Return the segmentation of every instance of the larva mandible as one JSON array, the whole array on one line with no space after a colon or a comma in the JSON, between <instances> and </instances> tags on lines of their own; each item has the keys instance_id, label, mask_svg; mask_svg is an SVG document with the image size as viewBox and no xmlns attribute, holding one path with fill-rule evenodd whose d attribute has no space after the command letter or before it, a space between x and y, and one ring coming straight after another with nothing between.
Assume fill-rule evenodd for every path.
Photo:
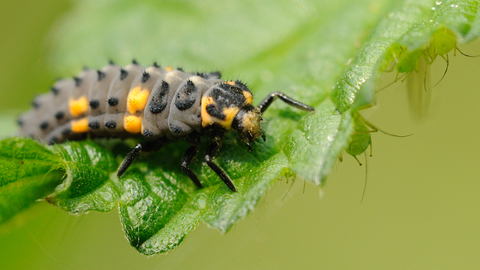
<instances>
[{"instance_id":1,"label":"larva mandible","mask_svg":"<svg viewBox=\"0 0 480 270\"><path fill-rule=\"evenodd\" d=\"M237 191L230 178L212 159L220 147L223 135L228 131L235 130L249 149L260 136L265 140L260 124L262 114L275 99L279 98L288 104L304 111L315 111L312 107L297 101L279 92L270 93L257 107L253 106L253 97L249 88L241 81L222 81L220 72L189 74L180 69L162 68L156 64L146 69L135 61L123 68L112 63L99 70L85 69L75 78L58 80L53 86L50 92L36 97L32 103L33 108L18 118L21 135L30 137L49 144L60 143L66 140L81 140L87 137L143 137L144 141L137 144L127 156L116 173L120 177L141 151L149 151L159 149L162 145L178 140L187 140L191 145L183 156L181 167L198 188L202 188L201 182L189 166L198 151L201 137L206 135L211 141L204 155L204 160L208 165L232 191Z\"/></svg>"}]
</instances>

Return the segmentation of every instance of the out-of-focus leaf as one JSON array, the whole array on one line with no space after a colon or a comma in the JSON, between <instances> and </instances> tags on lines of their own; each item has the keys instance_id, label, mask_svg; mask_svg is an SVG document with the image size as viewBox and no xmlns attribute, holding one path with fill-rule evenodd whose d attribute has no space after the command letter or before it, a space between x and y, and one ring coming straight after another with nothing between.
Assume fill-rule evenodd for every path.
<instances>
[{"instance_id":1,"label":"out-of-focus leaf","mask_svg":"<svg viewBox=\"0 0 480 270\"><path fill-rule=\"evenodd\" d=\"M64 172L63 163L60 158L40 144L30 139L18 138L8 138L0 141L0 224L5 222L38 200L53 192L56 186L61 183Z\"/></svg>"}]
</instances>

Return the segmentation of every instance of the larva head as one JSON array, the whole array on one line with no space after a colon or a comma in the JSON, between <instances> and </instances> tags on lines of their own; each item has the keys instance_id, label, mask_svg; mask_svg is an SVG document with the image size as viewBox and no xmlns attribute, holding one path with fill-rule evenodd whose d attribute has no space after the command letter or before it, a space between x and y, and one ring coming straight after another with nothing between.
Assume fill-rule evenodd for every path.
<instances>
[{"instance_id":1,"label":"larva head","mask_svg":"<svg viewBox=\"0 0 480 270\"><path fill-rule=\"evenodd\" d=\"M240 137L249 147L262 134L260 126L261 117L261 113L252 105L253 99L250 89L244 84L238 81L228 81L212 86L202 97L201 109L202 127L213 126L223 129L227 131L233 129L237 131Z\"/></svg>"},{"instance_id":2,"label":"larva head","mask_svg":"<svg viewBox=\"0 0 480 270\"><path fill-rule=\"evenodd\" d=\"M250 148L261 135L265 141L265 136L262 131L260 123L262 119L260 110L249 104L241 108L235 117L232 123L232 128L237 131L239 136L246 145Z\"/></svg>"}]
</instances>

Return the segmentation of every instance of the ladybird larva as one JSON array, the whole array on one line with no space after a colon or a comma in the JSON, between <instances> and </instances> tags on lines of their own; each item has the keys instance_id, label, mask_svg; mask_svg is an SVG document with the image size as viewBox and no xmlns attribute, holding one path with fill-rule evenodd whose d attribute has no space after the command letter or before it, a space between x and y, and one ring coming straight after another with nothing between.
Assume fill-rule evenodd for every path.
<instances>
[{"instance_id":1,"label":"ladybird larva","mask_svg":"<svg viewBox=\"0 0 480 270\"><path fill-rule=\"evenodd\" d=\"M162 68L156 64L145 69L134 60L130 65L123 67L111 63L100 70L84 69L77 77L57 81L52 87L50 92L36 97L32 103L32 109L18 118L21 135L28 136L48 144L61 143L67 140L81 140L87 137L118 137L122 138L143 137L144 141L137 144L127 156L117 171L118 178L122 175L141 151L155 150L165 144L178 140L185 140L191 143L182 160L181 168L200 189L202 184L194 172L188 167L198 151L201 137L208 137L211 142L204 155L204 159L207 164L233 192L237 190L230 178L212 159L218 150L225 133L234 129L249 149L259 137L265 138L260 125L263 113L275 99L279 98L288 104L304 111L315 111L312 107L297 101L280 92L274 92L268 95L256 108L253 104L253 96L250 89L241 81L222 81L220 72L190 74L180 69Z\"/></svg>"}]
</instances>

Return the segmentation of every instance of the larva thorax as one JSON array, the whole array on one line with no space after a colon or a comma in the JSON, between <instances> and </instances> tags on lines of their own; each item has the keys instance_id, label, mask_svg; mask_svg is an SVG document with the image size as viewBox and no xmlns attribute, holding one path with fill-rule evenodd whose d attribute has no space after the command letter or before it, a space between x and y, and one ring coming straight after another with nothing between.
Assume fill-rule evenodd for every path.
<instances>
[{"instance_id":1,"label":"larva thorax","mask_svg":"<svg viewBox=\"0 0 480 270\"><path fill-rule=\"evenodd\" d=\"M233 129L237 130L242 139L255 140L260 134L260 112L252 106L253 100L251 92L246 85L238 81L221 81L219 72L190 74L180 70L164 69L155 64L145 69L135 62L123 68L112 63L99 70L85 69L75 78L59 80L53 86L51 91L34 99L32 109L19 117L22 135L30 136L50 144L67 140L77 140L85 138L88 133L93 137L117 137L124 138L142 135L146 138L152 140L164 137L170 140L181 138L193 132L201 133L206 129L213 127L227 131ZM237 114L242 116L238 120Z\"/></svg>"}]
</instances>

